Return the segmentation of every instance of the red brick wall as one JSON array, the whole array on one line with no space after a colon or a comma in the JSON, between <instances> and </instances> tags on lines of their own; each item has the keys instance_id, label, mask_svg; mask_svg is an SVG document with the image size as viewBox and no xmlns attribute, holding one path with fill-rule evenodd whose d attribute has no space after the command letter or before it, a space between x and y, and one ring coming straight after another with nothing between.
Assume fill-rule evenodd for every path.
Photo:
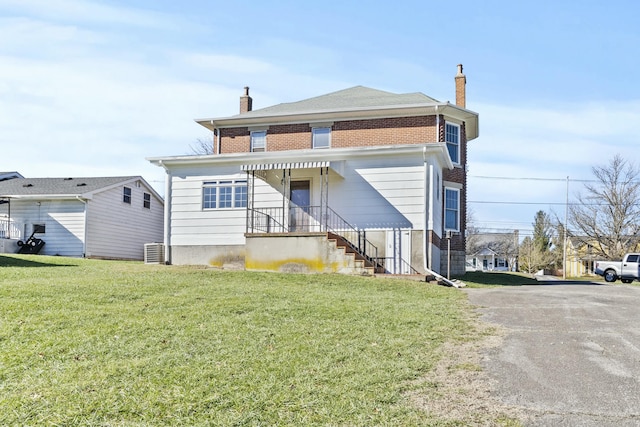
<instances>
[{"instance_id":1,"label":"red brick wall","mask_svg":"<svg viewBox=\"0 0 640 427\"><path fill-rule=\"evenodd\" d=\"M466 218L467 198L467 175L465 166L467 161L467 144L465 123L460 126L460 160L461 166L457 166L452 170L444 170L444 180L450 182L458 183L462 185L460 193L460 233L452 237L451 242L451 250L460 251L465 251ZM447 248L447 242L443 241L440 247L443 250ZM443 208L443 216L444 214L444 205ZM443 127L442 125L441 132Z\"/></svg>"},{"instance_id":2,"label":"red brick wall","mask_svg":"<svg viewBox=\"0 0 640 427\"><path fill-rule=\"evenodd\" d=\"M435 141L435 116L424 116L422 117L410 117L345 121L335 122L332 127L331 138L331 147L335 148L405 144L421 144ZM312 148L312 136L311 125L306 124L278 125L270 125L267 134L267 151L278 151L304 149ZM221 153L249 152L250 148L250 133L247 127L237 128L221 129Z\"/></svg>"}]
</instances>

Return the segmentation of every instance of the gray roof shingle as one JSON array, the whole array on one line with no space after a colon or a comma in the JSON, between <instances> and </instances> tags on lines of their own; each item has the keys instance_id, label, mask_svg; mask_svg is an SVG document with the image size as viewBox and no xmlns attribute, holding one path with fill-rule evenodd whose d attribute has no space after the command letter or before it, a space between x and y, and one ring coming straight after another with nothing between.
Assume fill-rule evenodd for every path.
<instances>
[{"instance_id":1,"label":"gray roof shingle","mask_svg":"<svg viewBox=\"0 0 640 427\"><path fill-rule=\"evenodd\" d=\"M397 94L361 86L357 86L350 88L296 102L283 103L237 115L232 117L245 117L273 115L283 115L295 113L309 113L349 109L366 109L380 107L387 107L403 105L428 104L438 104L437 100L418 92L405 94Z\"/></svg>"},{"instance_id":2,"label":"gray roof shingle","mask_svg":"<svg viewBox=\"0 0 640 427\"><path fill-rule=\"evenodd\" d=\"M63 178L16 178L0 182L0 197L25 196L59 196L63 195L78 196L89 194L120 183L124 183L140 177L136 176L129 176L127 177L105 177Z\"/></svg>"}]
</instances>

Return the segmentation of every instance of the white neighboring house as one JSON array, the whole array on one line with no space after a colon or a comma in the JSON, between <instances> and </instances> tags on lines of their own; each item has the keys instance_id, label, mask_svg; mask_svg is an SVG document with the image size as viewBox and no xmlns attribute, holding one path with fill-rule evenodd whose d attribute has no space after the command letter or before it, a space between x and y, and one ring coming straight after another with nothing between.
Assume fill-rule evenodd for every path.
<instances>
[{"instance_id":1,"label":"white neighboring house","mask_svg":"<svg viewBox=\"0 0 640 427\"><path fill-rule=\"evenodd\" d=\"M164 201L142 177L138 176L120 177L48 178L15 178L0 182L0 241L4 240L4 252L18 252L17 240L26 241L31 234L46 242L39 254L94 258L140 260L144 258L144 243L163 242Z\"/></svg>"},{"instance_id":2,"label":"white neighboring house","mask_svg":"<svg viewBox=\"0 0 640 427\"><path fill-rule=\"evenodd\" d=\"M248 86L240 99L240 113L234 116L196 120L200 124L213 132L213 155L155 157L147 159L166 170L165 260L173 264L203 264L219 267L234 266L251 270L321 272L419 274L442 273L465 274L465 240L467 142L478 137L478 114L465 108L465 77L459 64L456 78L456 104L438 101L422 93L399 94L358 86L304 100L253 110Z\"/></svg>"}]
</instances>

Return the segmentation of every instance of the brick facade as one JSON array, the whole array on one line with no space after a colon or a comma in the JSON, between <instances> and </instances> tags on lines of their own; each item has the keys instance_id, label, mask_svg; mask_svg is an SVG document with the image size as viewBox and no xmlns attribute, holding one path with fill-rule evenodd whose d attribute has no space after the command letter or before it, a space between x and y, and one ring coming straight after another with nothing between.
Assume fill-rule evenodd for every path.
<instances>
[{"instance_id":1,"label":"brick facade","mask_svg":"<svg viewBox=\"0 0 640 427\"><path fill-rule=\"evenodd\" d=\"M418 116L416 117L386 118L380 119L339 121L333 123L331 135L331 148L339 148L391 145L420 144L436 141L435 116ZM267 129L266 151L279 151L308 149L312 148L312 123L298 124L272 125ZM221 153L250 152L250 131L248 127L221 129Z\"/></svg>"}]
</instances>

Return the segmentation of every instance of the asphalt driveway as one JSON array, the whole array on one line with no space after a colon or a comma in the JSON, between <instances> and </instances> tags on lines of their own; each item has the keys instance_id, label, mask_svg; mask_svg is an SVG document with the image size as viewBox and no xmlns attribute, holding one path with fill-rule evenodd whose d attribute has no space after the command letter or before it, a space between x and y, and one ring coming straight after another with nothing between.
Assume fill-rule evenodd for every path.
<instances>
[{"instance_id":1,"label":"asphalt driveway","mask_svg":"<svg viewBox=\"0 0 640 427\"><path fill-rule=\"evenodd\" d=\"M528 286L465 290L471 303L477 306L483 320L507 328L502 346L487 351L483 356L483 365L492 381L492 395L504 404L521 408L528 417L524 425L537 426L640 426L640 287L620 285L570 284L557 282Z\"/></svg>"}]
</instances>

